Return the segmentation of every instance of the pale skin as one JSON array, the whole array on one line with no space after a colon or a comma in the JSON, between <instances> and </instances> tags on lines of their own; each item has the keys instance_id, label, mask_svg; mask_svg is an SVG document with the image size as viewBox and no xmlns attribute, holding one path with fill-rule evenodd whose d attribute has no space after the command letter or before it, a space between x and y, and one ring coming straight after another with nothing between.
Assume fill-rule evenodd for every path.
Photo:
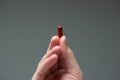
<instances>
[{"instance_id":1,"label":"pale skin","mask_svg":"<svg viewBox=\"0 0 120 80\"><path fill-rule=\"evenodd\" d=\"M48 49L45 55L43 56L38 65L36 71L33 76L32 79L33 80L83 80L83 75L79 65L74 55L74 54L70 48L68 47L66 38L67 37L63 36L60 38L57 36L53 36L55 37L52 37L51 41L50 41Z\"/></svg>"}]
</instances>

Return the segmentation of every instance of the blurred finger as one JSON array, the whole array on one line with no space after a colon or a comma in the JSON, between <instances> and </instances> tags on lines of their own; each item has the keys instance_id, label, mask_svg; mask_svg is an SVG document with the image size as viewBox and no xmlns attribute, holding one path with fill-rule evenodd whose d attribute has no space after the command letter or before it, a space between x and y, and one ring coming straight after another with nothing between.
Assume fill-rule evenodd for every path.
<instances>
[{"instance_id":1,"label":"blurred finger","mask_svg":"<svg viewBox=\"0 0 120 80\"><path fill-rule=\"evenodd\" d=\"M49 71L52 66L56 63L58 59L58 55L54 54L49 57L50 58L45 59L42 63L38 64L38 66L36 72L34 76L34 77L38 76L36 77L40 79L40 80L44 80L45 77Z\"/></svg>"},{"instance_id":2,"label":"blurred finger","mask_svg":"<svg viewBox=\"0 0 120 80\"><path fill-rule=\"evenodd\" d=\"M59 55L61 52L60 46L56 46L54 47L44 55L40 62L41 63L47 58L54 54Z\"/></svg>"}]
</instances>

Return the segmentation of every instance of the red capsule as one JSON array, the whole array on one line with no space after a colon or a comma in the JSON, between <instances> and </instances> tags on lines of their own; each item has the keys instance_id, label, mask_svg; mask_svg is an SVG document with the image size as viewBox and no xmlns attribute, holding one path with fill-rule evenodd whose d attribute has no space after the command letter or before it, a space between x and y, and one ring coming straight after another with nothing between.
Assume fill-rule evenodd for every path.
<instances>
[{"instance_id":1,"label":"red capsule","mask_svg":"<svg viewBox=\"0 0 120 80\"><path fill-rule=\"evenodd\" d=\"M58 26L58 36L60 39L63 35L63 31L62 26Z\"/></svg>"}]
</instances>

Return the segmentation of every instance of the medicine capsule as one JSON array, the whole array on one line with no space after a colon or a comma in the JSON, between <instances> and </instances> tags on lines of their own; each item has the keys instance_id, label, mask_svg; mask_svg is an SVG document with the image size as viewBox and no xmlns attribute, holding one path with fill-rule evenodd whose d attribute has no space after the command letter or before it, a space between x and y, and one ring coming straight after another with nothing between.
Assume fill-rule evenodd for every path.
<instances>
[{"instance_id":1,"label":"medicine capsule","mask_svg":"<svg viewBox=\"0 0 120 80\"><path fill-rule=\"evenodd\" d=\"M62 26L58 26L58 36L60 39L63 35L63 31Z\"/></svg>"}]
</instances>

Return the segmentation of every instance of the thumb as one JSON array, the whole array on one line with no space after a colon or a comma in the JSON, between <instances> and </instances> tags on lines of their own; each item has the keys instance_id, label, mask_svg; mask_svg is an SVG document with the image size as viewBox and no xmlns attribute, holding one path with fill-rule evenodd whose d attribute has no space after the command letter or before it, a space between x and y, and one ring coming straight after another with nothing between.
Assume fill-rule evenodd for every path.
<instances>
[{"instance_id":1,"label":"thumb","mask_svg":"<svg viewBox=\"0 0 120 80\"><path fill-rule=\"evenodd\" d=\"M62 38L61 36L60 43L61 50L61 54L60 58L62 58L62 62L64 62L66 66L62 65L65 67L70 69L73 68L79 69L79 65L75 57L73 52L69 47L67 44L67 40L65 36L63 36Z\"/></svg>"},{"instance_id":2,"label":"thumb","mask_svg":"<svg viewBox=\"0 0 120 80\"><path fill-rule=\"evenodd\" d=\"M72 50L68 47L67 42L67 40L65 36L63 36L63 38L62 36L60 40L61 54L59 56L60 61L59 59L59 61L63 62L59 65L61 65L61 68L67 69L68 73L69 73L74 76L76 76L76 78L80 79L78 80L83 80L82 77L83 79L83 74L76 59Z\"/></svg>"}]
</instances>

